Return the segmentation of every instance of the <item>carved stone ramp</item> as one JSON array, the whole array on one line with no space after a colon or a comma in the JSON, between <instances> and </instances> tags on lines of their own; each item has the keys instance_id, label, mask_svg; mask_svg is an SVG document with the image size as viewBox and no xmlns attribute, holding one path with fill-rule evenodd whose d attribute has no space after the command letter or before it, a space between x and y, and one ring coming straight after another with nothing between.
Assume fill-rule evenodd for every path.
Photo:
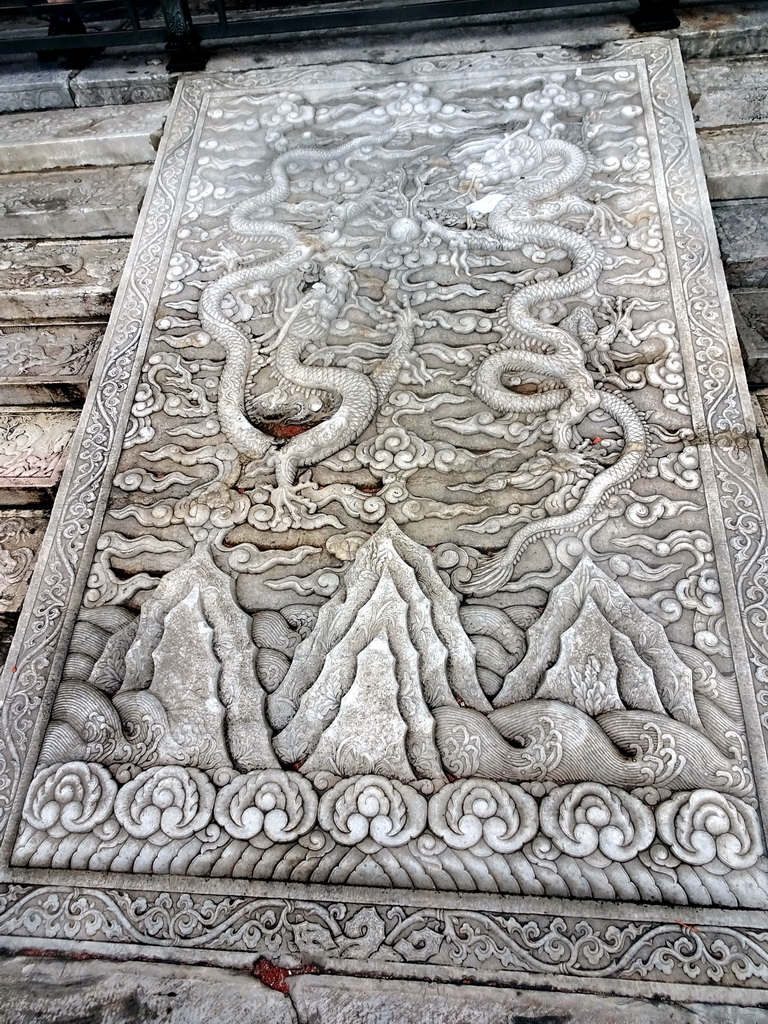
<instances>
[{"instance_id":1,"label":"carved stone ramp","mask_svg":"<svg viewBox=\"0 0 768 1024\"><path fill-rule=\"evenodd\" d=\"M762 827L766 777L765 473L745 391L678 52L670 41L649 40L575 52L553 49L189 77L179 85L103 348L3 679L0 935L20 948L150 956L172 945L177 959L239 963L262 956L287 968L634 996L647 991L686 1002L759 1003L768 977L768 875ZM91 283L87 242L67 255L8 242L33 303L36 273L103 301L111 282ZM20 480L35 481L33 411L25 411L29 436L6 430L0 453ZM5 554L15 573L31 568L33 553L14 541Z\"/></svg>"}]
</instances>

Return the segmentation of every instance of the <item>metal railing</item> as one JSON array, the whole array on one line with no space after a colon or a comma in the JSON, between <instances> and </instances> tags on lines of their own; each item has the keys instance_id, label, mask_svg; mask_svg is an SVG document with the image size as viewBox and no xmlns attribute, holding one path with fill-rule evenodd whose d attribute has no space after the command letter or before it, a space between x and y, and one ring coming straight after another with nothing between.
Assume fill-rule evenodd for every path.
<instances>
[{"instance_id":1,"label":"metal railing","mask_svg":"<svg viewBox=\"0 0 768 1024\"><path fill-rule=\"evenodd\" d=\"M60 60L72 66L84 65L104 48L156 44L164 45L169 53L169 71L198 70L205 66L206 54L201 45L204 41L340 29L347 29L536 10L544 8L593 5L605 8L604 0L499 0L301 0L96 0L0 0L0 54L36 52L41 60ZM643 32L676 28L680 23L675 14L676 0L634 0L627 14L635 28Z\"/></svg>"}]
</instances>

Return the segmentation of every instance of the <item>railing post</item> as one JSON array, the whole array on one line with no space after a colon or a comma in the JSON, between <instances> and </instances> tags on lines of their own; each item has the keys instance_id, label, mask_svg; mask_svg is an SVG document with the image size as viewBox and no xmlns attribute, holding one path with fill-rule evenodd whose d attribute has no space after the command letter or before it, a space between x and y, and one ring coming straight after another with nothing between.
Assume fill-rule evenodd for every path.
<instances>
[{"instance_id":1,"label":"railing post","mask_svg":"<svg viewBox=\"0 0 768 1024\"><path fill-rule=\"evenodd\" d=\"M193 24L187 0L161 0L163 13L168 31L169 39L166 47L170 55L168 70L174 72L202 70L205 66L206 58L200 46L199 36Z\"/></svg>"},{"instance_id":2,"label":"railing post","mask_svg":"<svg viewBox=\"0 0 768 1024\"><path fill-rule=\"evenodd\" d=\"M675 5L674 0L639 0L639 5L637 11L630 15L630 20L633 26L639 31L645 32L672 29L679 27L680 23L673 9Z\"/></svg>"}]
</instances>

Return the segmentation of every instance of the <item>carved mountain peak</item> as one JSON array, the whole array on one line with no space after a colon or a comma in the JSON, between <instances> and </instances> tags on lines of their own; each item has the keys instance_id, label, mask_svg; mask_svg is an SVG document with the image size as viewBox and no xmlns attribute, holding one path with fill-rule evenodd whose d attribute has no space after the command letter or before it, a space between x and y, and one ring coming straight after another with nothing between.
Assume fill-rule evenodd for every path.
<instances>
[{"instance_id":1,"label":"carved mountain peak","mask_svg":"<svg viewBox=\"0 0 768 1024\"><path fill-rule=\"evenodd\" d=\"M283 726L273 745L283 761L302 764L302 771L331 770L348 774L359 773L375 754L377 773L399 779L444 777L434 735L433 709L471 705L478 710L491 711L477 680L472 646L459 620L457 601L440 578L428 550L407 538L391 520L360 548L346 575L345 588L321 609L314 631L297 649L290 671L269 699L270 720ZM396 739L401 721L407 729L402 742ZM386 756L379 750L384 736L389 737Z\"/></svg>"},{"instance_id":2,"label":"carved mountain peak","mask_svg":"<svg viewBox=\"0 0 768 1024\"><path fill-rule=\"evenodd\" d=\"M416 777L409 761L405 738L409 729L398 704L399 685L396 660L386 634L381 633L368 643L356 657L353 683L341 699L338 713L320 739L314 751L302 767L303 772L329 771L346 777L375 773L410 783ZM423 719L427 710L424 706L421 710ZM428 727L432 731L430 718Z\"/></svg>"},{"instance_id":3,"label":"carved mountain peak","mask_svg":"<svg viewBox=\"0 0 768 1024\"><path fill-rule=\"evenodd\" d=\"M590 558L584 557L568 578L552 591L543 614L527 633L528 652L518 666L508 674L494 704L499 708L537 696L566 701L591 714L599 714L603 703L634 709L666 714L697 729L703 729L695 703L691 669L674 653L662 626L640 609L615 581L598 568Z\"/></svg>"},{"instance_id":4,"label":"carved mountain peak","mask_svg":"<svg viewBox=\"0 0 768 1024\"><path fill-rule=\"evenodd\" d=\"M123 699L132 692L150 690L163 705L170 722L183 719L188 724L181 731L189 737L195 715L206 721L214 699L224 708L226 744L231 759L241 771L276 766L264 713L264 694L255 672L256 650L251 639L249 618L236 602L233 580L216 566L206 549L196 551L186 563L168 573L142 606L136 635L125 656L125 676L119 693ZM196 750L188 750L189 763L195 763Z\"/></svg>"},{"instance_id":5,"label":"carved mountain peak","mask_svg":"<svg viewBox=\"0 0 768 1024\"><path fill-rule=\"evenodd\" d=\"M405 631L418 656L418 677L429 707L460 703L488 713L491 709L477 679L474 649L459 619L458 600L442 580L427 549L406 537L393 521L388 520L358 551L346 574L343 587L321 610L314 631L297 649L292 665L281 684L268 699L269 717L275 726L284 730L298 711L301 699L320 676L330 652L362 622L369 624L375 635L384 614L380 606L381 594L371 603L382 580L386 578L407 609L404 624Z\"/></svg>"}]
</instances>

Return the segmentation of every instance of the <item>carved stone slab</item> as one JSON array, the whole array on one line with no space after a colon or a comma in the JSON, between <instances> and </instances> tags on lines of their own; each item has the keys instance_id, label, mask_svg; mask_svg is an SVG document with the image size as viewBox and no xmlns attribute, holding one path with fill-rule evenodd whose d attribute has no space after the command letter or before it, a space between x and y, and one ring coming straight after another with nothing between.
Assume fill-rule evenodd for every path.
<instances>
[{"instance_id":1,"label":"carved stone slab","mask_svg":"<svg viewBox=\"0 0 768 1024\"><path fill-rule=\"evenodd\" d=\"M68 402L82 399L86 393L91 371L104 330L104 324L42 324L31 326L0 326L0 405L43 404L47 402Z\"/></svg>"},{"instance_id":2,"label":"carved stone slab","mask_svg":"<svg viewBox=\"0 0 768 1024\"><path fill-rule=\"evenodd\" d=\"M0 587L0 613L12 613L20 609L32 572L38 549L43 538L49 517L46 513L32 510L0 511Z\"/></svg>"},{"instance_id":3,"label":"carved stone slab","mask_svg":"<svg viewBox=\"0 0 768 1024\"><path fill-rule=\"evenodd\" d=\"M646 41L576 54L558 49L188 78L180 85L86 410L6 671L0 809L5 829L0 931L20 944L75 941L113 957L123 944L253 953L345 971L633 993L650 981L659 994L755 1003L768 975L768 874L761 821L766 691L764 470L748 403L678 53L669 41Z\"/></svg>"},{"instance_id":4,"label":"carved stone slab","mask_svg":"<svg viewBox=\"0 0 768 1024\"><path fill-rule=\"evenodd\" d=\"M129 108L108 106L97 109L78 109L65 111L10 114L0 117L0 173L42 170L59 167L98 166L118 164L137 164L153 162L167 111L167 103L146 103Z\"/></svg>"},{"instance_id":5,"label":"carved stone slab","mask_svg":"<svg viewBox=\"0 0 768 1024\"><path fill-rule=\"evenodd\" d=\"M78 412L51 410L32 410L7 406L0 408L0 505L20 505L41 497L50 497L61 476L70 442L79 418Z\"/></svg>"},{"instance_id":6,"label":"carved stone slab","mask_svg":"<svg viewBox=\"0 0 768 1024\"><path fill-rule=\"evenodd\" d=\"M0 242L0 320L31 322L46 320L60 321L65 318L104 317L109 315L130 244L124 239L95 240L16 242Z\"/></svg>"}]
</instances>

